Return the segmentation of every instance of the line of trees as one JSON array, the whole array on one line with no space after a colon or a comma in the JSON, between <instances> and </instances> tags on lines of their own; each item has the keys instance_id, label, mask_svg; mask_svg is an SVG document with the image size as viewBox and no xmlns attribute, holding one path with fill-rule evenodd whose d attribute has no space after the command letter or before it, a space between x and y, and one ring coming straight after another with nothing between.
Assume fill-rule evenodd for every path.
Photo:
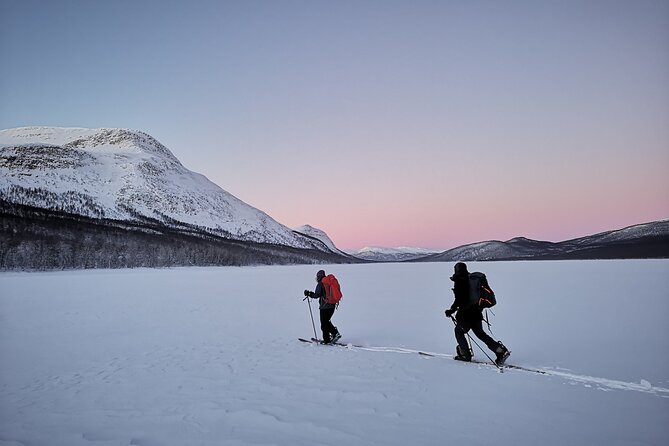
<instances>
[{"instance_id":1,"label":"line of trees","mask_svg":"<svg viewBox=\"0 0 669 446\"><path fill-rule=\"evenodd\" d=\"M284 246L236 241L209 234L183 231L162 225L90 218L59 211L23 205L0 199L0 270L44 270L104 268L247 265L270 264L299 264L325 262L334 263L351 262L349 258L315 250L303 250Z\"/></svg>"},{"instance_id":2,"label":"line of trees","mask_svg":"<svg viewBox=\"0 0 669 446\"><path fill-rule=\"evenodd\" d=\"M42 188L28 188L16 185L11 185L7 190L0 190L0 200L16 204L50 209L66 213L83 215L95 218L105 218L105 212L103 208L95 202L92 196L82 193L73 191L69 191L61 193L55 193Z\"/></svg>"}]
</instances>

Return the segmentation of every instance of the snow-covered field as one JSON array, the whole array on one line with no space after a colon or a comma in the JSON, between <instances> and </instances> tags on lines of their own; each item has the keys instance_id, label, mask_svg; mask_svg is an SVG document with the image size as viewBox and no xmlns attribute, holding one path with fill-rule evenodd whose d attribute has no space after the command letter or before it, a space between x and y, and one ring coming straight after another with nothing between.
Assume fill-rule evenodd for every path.
<instances>
[{"instance_id":1,"label":"snow-covered field","mask_svg":"<svg viewBox=\"0 0 669 446\"><path fill-rule=\"evenodd\" d=\"M308 304L302 301L302 290L314 287L316 266L94 271L0 274L0 445L376 445L665 445L669 436L669 260L648 261L524 262L470 264L470 271L484 270L498 296L492 332L514 352L508 362L547 371L541 374L455 362L450 358L455 346L452 324L442 313L451 302L451 264L334 265L324 268L340 277L345 297L333 320L343 334L343 341L371 347L366 349L304 344L296 338L313 336ZM434 352L443 356L424 357L410 350Z\"/></svg>"}]
</instances>

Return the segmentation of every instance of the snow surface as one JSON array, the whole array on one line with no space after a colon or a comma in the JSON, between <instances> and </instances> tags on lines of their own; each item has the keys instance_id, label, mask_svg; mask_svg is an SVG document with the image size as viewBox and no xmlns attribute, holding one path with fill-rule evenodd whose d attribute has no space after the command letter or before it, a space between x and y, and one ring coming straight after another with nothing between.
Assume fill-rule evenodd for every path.
<instances>
[{"instance_id":1,"label":"snow surface","mask_svg":"<svg viewBox=\"0 0 669 446\"><path fill-rule=\"evenodd\" d=\"M293 266L17 273L0 273L0 445L405 445L666 445L669 432L669 337L667 332L669 260L625 261L511 262L469 264L471 271L484 270L500 301L493 317L493 331L513 352L509 363L546 370L543 374L454 362L450 356L454 348L453 326L442 313L451 302L451 263L324 266L339 277L345 296L333 319L343 335L342 341L368 346L364 349L300 343L296 338L313 336L308 304L302 300L302 290L315 286L314 272L323 266ZM417 349L441 354L435 357L418 356Z\"/></svg>"}]
</instances>

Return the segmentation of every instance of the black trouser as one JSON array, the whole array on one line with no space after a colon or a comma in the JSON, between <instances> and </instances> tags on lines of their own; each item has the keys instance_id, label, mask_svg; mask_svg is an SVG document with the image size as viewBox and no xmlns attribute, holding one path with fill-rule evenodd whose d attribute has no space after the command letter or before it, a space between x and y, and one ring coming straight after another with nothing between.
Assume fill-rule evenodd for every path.
<instances>
[{"instance_id":1,"label":"black trouser","mask_svg":"<svg viewBox=\"0 0 669 446\"><path fill-rule=\"evenodd\" d=\"M469 352L469 345L465 334L471 329L476 336L482 341L483 341L490 350L496 353L496 350L499 346L498 342L496 341L483 330L482 319L479 315L475 314L458 315L457 322L455 329L455 337L462 352Z\"/></svg>"},{"instance_id":2,"label":"black trouser","mask_svg":"<svg viewBox=\"0 0 669 446\"><path fill-rule=\"evenodd\" d=\"M323 335L323 341L329 342L336 333L338 332L336 327L331 323L331 319L335 311L335 307L330 309L320 309L320 318L321 328Z\"/></svg>"}]
</instances>

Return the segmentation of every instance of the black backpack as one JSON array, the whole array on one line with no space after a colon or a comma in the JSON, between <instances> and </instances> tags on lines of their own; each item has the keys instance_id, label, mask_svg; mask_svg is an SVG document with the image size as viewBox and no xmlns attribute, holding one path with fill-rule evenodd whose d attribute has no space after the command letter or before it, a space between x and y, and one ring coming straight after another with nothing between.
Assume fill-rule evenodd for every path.
<instances>
[{"instance_id":1,"label":"black backpack","mask_svg":"<svg viewBox=\"0 0 669 446\"><path fill-rule=\"evenodd\" d=\"M496 302L495 294L490 287L484 273L478 272L469 273L469 306L478 306L478 308L483 309L494 306Z\"/></svg>"}]
</instances>

